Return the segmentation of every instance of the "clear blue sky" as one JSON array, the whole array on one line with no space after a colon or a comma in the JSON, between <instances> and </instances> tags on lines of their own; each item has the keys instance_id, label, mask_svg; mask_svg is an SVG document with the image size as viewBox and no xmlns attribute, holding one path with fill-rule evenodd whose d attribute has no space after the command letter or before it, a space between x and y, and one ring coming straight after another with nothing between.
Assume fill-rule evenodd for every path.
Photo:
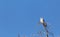
<instances>
[{"instance_id":1,"label":"clear blue sky","mask_svg":"<svg viewBox=\"0 0 60 37\"><path fill-rule=\"evenodd\" d=\"M31 33L35 33L39 31L40 30L40 26L37 26L37 24L39 21L40 17L44 17L46 21L50 23L52 27L52 29L51 29L55 35L55 36L59 36L60 34L60 28L59 30L60 26L60 0L0 0L0 37L17 37L18 33L20 33L20 35L30 35Z\"/></svg>"}]
</instances>

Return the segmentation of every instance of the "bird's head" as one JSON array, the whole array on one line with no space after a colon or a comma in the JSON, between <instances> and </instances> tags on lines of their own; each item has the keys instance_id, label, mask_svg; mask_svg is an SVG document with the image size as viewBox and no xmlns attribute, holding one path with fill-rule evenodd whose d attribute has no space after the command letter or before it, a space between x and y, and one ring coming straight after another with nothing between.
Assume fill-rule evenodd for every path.
<instances>
[{"instance_id":1,"label":"bird's head","mask_svg":"<svg viewBox=\"0 0 60 37\"><path fill-rule=\"evenodd\" d=\"M44 18L40 18L40 23L44 24L42 23L44 23Z\"/></svg>"}]
</instances>

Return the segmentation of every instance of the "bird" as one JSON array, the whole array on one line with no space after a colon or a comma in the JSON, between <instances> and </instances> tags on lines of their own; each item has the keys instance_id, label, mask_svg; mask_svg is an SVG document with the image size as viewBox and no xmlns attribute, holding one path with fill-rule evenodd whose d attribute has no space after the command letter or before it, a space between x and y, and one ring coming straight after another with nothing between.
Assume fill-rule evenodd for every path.
<instances>
[{"instance_id":1,"label":"bird","mask_svg":"<svg viewBox=\"0 0 60 37\"><path fill-rule=\"evenodd\" d=\"M40 23L43 24L43 25L46 29L47 26L47 24L44 19L44 18L40 18Z\"/></svg>"}]
</instances>

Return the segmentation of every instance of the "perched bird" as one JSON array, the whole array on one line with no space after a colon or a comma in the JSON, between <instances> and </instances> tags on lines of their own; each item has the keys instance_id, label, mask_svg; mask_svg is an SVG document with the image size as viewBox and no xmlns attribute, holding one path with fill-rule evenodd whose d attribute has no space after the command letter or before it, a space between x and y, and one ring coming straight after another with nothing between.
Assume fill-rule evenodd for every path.
<instances>
[{"instance_id":1,"label":"perched bird","mask_svg":"<svg viewBox=\"0 0 60 37\"><path fill-rule=\"evenodd\" d=\"M47 27L47 23L45 22L44 18L40 18L40 23L43 24L44 27Z\"/></svg>"}]
</instances>

